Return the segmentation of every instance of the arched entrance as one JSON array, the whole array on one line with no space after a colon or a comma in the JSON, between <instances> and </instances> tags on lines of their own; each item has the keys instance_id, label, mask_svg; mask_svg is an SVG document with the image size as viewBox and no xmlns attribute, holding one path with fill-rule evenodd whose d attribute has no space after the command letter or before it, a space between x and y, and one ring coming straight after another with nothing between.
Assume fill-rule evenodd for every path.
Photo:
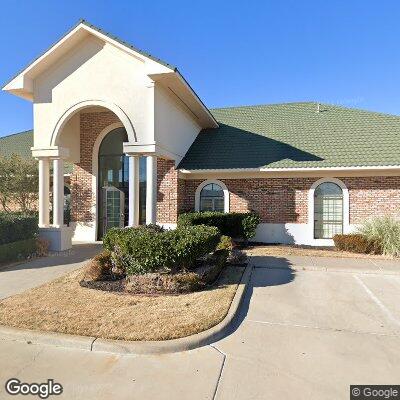
<instances>
[{"instance_id":1,"label":"arched entrance","mask_svg":"<svg viewBox=\"0 0 400 400\"><path fill-rule=\"evenodd\" d=\"M123 143L128 141L127 133L124 127L119 127L110 131L103 139L100 145L98 155L98 177L97 181L98 185L97 189L98 209L97 220L98 232L98 239L101 239L108 230L114 227L123 227L128 225L129 207L129 159L123 152ZM146 165L145 158L141 157L139 161L139 176L140 180L139 199L139 220L141 224L145 222L146 171Z\"/></svg>"}]
</instances>

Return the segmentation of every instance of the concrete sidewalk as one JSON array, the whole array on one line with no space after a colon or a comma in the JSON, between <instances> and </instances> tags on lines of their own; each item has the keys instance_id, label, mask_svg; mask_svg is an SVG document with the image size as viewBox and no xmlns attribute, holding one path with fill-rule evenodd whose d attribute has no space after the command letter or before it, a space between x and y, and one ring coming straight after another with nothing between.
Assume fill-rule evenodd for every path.
<instances>
[{"instance_id":1,"label":"concrete sidewalk","mask_svg":"<svg viewBox=\"0 0 400 400\"><path fill-rule=\"evenodd\" d=\"M79 268L83 265L85 261L89 259L101 251L102 245L98 243L92 243L90 244L76 244L70 250L46 257L37 259L19 264L13 265L7 268L0 270L0 299L2 299L40 285L57 278L69 272Z\"/></svg>"},{"instance_id":2,"label":"concrete sidewalk","mask_svg":"<svg viewBox=\"0 0 400 400\"><path fill-rule=\"evenodd\" d=\"M250 261L257 266L253 271L250 284L237 319L226 337L214 344L190 351L166 355L144 356L117 355L0 340L0 398L14 398L3 393L6 379L16 377L26 382L43 382L51 377L64 386L64 393L61 397L69 400L84 399L163 399L274 400L278 399L299 400L349 399L349 384L398 384L400 379L400 277L395 269L398 263L390 260L379 260L376 267L367 259L329 259L315 258L316 264L302 258L281 257L277 258L255 258Z\"/></svg>"}]
</instances>

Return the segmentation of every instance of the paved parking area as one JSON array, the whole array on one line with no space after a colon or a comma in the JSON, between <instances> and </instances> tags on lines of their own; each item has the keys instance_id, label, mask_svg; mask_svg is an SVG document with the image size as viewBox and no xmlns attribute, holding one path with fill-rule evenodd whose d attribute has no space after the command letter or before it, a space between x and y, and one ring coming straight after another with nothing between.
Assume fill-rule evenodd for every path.
<instances>
[{"instance_id":1,"label":"paved parking area","mask_svg":"<svg viewBox=\"0 0 400 400\"><path fill-rule=\"evenodd\" d=\"M232 332L222 340L212 345L188 352L158 356L123 356L25 344L0 340L0 398L13 398L4 394L4 382L12 376L30 382L53 378L63 385L65 399L239 399L349 399L349 384L400 384L400 262L388 260L374 260L374 264L362 259L319 259L317 263L298 257L253 257L254 268L249 289Z\"/></svg>"}]
</instances>

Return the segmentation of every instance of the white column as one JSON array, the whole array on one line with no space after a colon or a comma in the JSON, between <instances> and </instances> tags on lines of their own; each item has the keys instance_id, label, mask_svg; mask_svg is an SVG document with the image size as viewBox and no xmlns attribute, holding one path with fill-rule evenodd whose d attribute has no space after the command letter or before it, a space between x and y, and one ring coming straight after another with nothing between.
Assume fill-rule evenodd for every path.
<instances>
[{"instance_id":1,"label":"white column","mask_svg":"<svg viewBox=\"0 0 400 400\"><path fill-rule=\"evenodd\" d=\"M156 216L157 194L157 156L147 156L146 163L147 170L146 192L146 224L156 224Z\"/></svg>"},{"instance_id":2,"label":"white column","mask_svg":"<svg viewBox=\"0 0 400 400\"><path fill-rule=\"evenodd\" d=\"M62 227L64 223L63 221L64 205L64 162L61 158L53 160L53 227Z\"/></svg>"},{"instance_id":3,"label":"white column","mask_svg":"<svg viewBox=\"0 0 400 400\"><path fill-rule=\"evenodd\" d=\"M129 226L139 226L139 156L129 156Z\"/></svg>"},{"instance_id":4,"label":"white column","mask_svg":"<svg viewBox=\"0 0 400 400\"><path fill-rule=\"evenodd\" d=\"M49 227L49 158L39 158L39 227Z\"/></svg>"}]
</instances>

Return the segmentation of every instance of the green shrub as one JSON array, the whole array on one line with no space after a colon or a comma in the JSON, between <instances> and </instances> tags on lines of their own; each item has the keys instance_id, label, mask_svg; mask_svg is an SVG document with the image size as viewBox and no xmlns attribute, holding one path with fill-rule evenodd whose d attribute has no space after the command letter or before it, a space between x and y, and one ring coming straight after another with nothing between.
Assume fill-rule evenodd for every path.
<instances>
[{"instance_id":1,"label":"green shrub","mask_svg":"<svg viewBox=\"0 0 400 400\"><path fill-rule=\"evenodd\" d=\"M359 228L359 232L368 239L377 242L381 246L382 252L385 255L396 257L400 257L400 221L390 216L384 217L376 217L364 222Z\"/></svg>"},{"instance_id":2,"label":"green shrub","mask_svg":"<svg viewBox=\"0 0 400 400\"><path fill-rule=\"evenodd\" d=\"M243 233L243 237L248 240L254 237L256 233L256 229L259 224L260 224L261 220L260 216L258 214L254 213L248 213L242 220Z\"/></svg>"},{"instance_id":3,"label":"green shrub","mask_svg":"<svg viewBox=\"0 0 400 400\"><path fill-rule=\"evenodd\" d=\"M220 241L217 246L217 250L226 250L231 251L233 248L233 243L232 238L228 236L222 235Z\"/></svg>"},{"instance_id":4,"label":"green shrub","mask_svg":"<svg viewBox=\"0 0 400 400\"><path fill-rule=\"evenodd\" d=\"M112 252L112 257L116 267L120 269L125 270L127 274L142 274L163 269L177 271L187 269L195 263L196 259L214 251L220 239L220 235L217 228L208 226L193 226L183 227L173 230L161 231L143 226L144 227L117 229L112 229L108 231L103 240L103 246L108 250Z\"/></svg>"},{"instance_id":5,"label":"green shrub","mask_svg":"<svg viewBox=\"0 0 400 400\"><path fill-rule=\"evenodd\" d=\"M37 245L36 238L28 239L0 245L0 263L16 261L24 259L35 254Z\"/></svg>"},{"instance_id":6,"label":"green shrub","mask_svg":"<svg viewBox=\"0 0 400 400\"><path fill-rule=\"evenodd\" d=\"M240 238L248 240L254 236L257 227L261 220L259 216L255 213L234 213L212 212L196 212L181 214L178 219L178 227L200 225L216 226L222 235L229 236L235 238Z\"/></svg>"},{"instance_id":7,"label":"green shrub","mask_svg":"<svg viewBox=\"0 0 400 400\"><path fill-rule=\"evenodd\" d=\"M333 237L333 240L336 248L341 251L346 251L358 253L371 254L381 254L382 250L379 244L374 240L370 240L365 236L361 234L338 234Z\"/></svg>"},{"instance_id":8,"label":"green shrub","mask_svg":"<svg viewBox=\"0 0 400 400\"><path fill-rule=\"evenodd\" d=\"M37 235L38 229L38 219L36 215L25 215L21 213L12 213L0 212L0 245L3 244L10 243L33 238Z\"/></svg>"}]
</instances>

